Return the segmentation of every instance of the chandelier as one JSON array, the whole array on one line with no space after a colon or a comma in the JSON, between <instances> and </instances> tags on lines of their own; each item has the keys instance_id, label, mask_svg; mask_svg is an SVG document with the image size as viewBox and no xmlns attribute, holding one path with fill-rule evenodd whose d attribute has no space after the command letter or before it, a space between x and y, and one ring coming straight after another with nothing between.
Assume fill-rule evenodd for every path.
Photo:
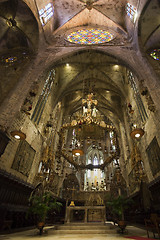
<instances>
[{"instance_id":1,"label":"chandelier","mask_svg":"<svg viewBox=\"0 0 160 240\"><path fill-rule=\"evenodd\" d=\"M84 155L84 150L90 145L95 146L95 141L99 149L101 146L101 150L103 149L105 154L107 155L107 149L104 143L102 147L101 143L105 138L106 130L112 133L115 129L113 125L108 122L108 124L105 123L102 116L98 113L97 106L98 102L97 99L94 99L94 95L91 91L86 97L82 99L81 111L74 115L70 118L70 122L63 124L59 132L59 145L58 149L59 155L63 156L67 161L77 169L92 169L96 167L89 163L88 165L84 164L82 158L80 161L80 157ZM98 168L103 170L111 161L119 156L119 153L114 148L114 151L110 151L110 155L106 159L103 164L96 166ZM65 136L69 132L70 140Z\"/></svg>"}]
</instances>

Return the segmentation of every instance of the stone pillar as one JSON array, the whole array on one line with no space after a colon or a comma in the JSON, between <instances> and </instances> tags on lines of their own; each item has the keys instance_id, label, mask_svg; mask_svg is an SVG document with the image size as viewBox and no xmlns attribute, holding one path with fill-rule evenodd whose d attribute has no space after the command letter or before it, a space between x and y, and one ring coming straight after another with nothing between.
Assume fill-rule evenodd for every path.
<instances>
[{"instance_id":1,"label":"stone pillar","mask_svg":"<svg viewBox=\"0 0 160 240\"><path fill-rule=\"evenodd\" d=\"M88 219L88 210L89 209L85 208L85 215L84 222L86 223Z\"/></svg>"},{"instance_id":2,"label":"stone pillar","mask_svg":"<svg viewBox=\"0 0 160 240\"><path fill-rule=\"evenodd\" d=\"M13 120L19 111L25 99L32 84L35 80L39 74L41 67L39 62L39 58L37 55L37 58L32 60L29 66L27 67L26 68L22 78L20 79L15 87L8 95L4 100L1 105L0 108L1 115L0 116L0 126L1 126L5 129L9 128L10 127Z\"/></svg>"},{"instance_id":3,"label":"stone pillar","mask_svg":"<svg viewBox=\"0 0 160 240\"><path fill-rule=\"evenodd\" d=\"M104 207L103 211L102 209L103 213L103 221L105 224L106 220L106 208Z\"/></svg>"},{"instance_id":4,"label":"stone pillar","mask_svg":"<svg viewBox=\"0 0 160 240\"><path fill-rule=\"evenodd\" d=\"M65 220L66 223L70 223L70 207L66 207L66 211Z\"/></svg>"}]
</instances>

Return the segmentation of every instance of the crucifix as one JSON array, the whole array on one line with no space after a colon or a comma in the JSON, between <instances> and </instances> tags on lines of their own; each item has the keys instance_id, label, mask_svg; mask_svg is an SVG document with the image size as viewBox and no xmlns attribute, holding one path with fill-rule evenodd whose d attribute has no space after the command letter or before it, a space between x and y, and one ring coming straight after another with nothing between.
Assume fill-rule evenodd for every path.
<instances>
[{"instance_id":1,"label":"crucifix","mask_svg":"<svg viewBox=\"0 0 160 240\"><path fill-rule=\"evenodd\" d=\"M93 93L91 93L87 95L87 99L82 99L83 111L83 116L91 117L94 108L94 116L96 116L95 105L97 105L98 100L97 102L97 100L93 100L92 97L93 97Z\"/></svg>"}]
</instances>

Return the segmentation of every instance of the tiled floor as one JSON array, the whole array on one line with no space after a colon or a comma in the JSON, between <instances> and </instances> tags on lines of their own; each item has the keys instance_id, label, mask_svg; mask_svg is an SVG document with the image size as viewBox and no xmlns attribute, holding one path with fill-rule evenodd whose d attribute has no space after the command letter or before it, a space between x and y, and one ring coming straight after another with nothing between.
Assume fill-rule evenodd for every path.
<instances>
[{"instance_id":1,"label":"tiled floor","mask_svg":"<svg viewBox=\"0 0 160 240\"><path fill-rule=\"evenodd\" d=\"M29 240L33 239L56 240L70 240L68 239L75 240L90 240L88 239L97 240L115 240L113 239L120 240L125 239L127 240L127 236L136 236L147 237L146 232L146 231L136 227L131 226L127 226L127 232L124 234L117 233L117 227L115 227L115 233L113 234L68 234L62 234L58 235L55 230L52 229L54 228L47 229L43 235L42 236L38 235L38 230L36 229L20 232L17 233L7 234L0 235L0 240Z\"/></svg>"}]
</instances>

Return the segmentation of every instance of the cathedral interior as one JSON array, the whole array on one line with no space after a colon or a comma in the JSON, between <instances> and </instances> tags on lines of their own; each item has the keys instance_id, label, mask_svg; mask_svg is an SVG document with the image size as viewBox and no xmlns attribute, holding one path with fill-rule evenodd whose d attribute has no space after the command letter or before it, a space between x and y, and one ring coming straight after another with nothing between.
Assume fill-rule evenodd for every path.
<instances>
[{"instance_id":1,"label":"cathedral interior","mask_svg":"<svg viewBox=\"0 0 160 240\"><path fill-rule=\"evenodd\" d=\"M7 232L35 225L35 216L25 217L29 207L29 199L31 195L49 191L55 200L61 202L62 208L59 213L53 212L46 217L49 224L72 222L100 222L105 220L116 221L107 203L121 196L133 201L134 205L125 211L125 217L128 222L138 224L145 225L145 220L151 212L160 217L160 0L26 0L0 0L0 146L0 232ZM86 216L84 212L85 208L89 209ZM73 213L68 212L72 208Z\"/></svg>"}]
</instances>

